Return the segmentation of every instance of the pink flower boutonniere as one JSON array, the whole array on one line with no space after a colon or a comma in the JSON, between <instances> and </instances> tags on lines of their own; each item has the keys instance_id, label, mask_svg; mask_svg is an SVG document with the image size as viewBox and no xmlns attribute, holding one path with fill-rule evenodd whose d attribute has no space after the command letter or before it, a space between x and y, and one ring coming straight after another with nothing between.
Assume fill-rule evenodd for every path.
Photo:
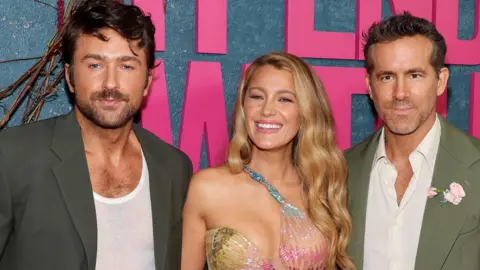
<instances>
[{"instance_id":1,"label":"pink flower boutonniere","mask_svg":"<svg viewBox=\"0 0 480 270\"><path fill-rule=\"evenodd\" d=\"M466 196L465 192L463 188L460 184L454 182L450 184L449 189L444 190L438 189L434 187L430 187L428 191L428 197L431 198L437 197L438 193L443 193L444 197L444 198L439 205L444 206L448 203L450 203L454 205L458 205L462 200L462 198Z\"/></svg>"}]
</instances>

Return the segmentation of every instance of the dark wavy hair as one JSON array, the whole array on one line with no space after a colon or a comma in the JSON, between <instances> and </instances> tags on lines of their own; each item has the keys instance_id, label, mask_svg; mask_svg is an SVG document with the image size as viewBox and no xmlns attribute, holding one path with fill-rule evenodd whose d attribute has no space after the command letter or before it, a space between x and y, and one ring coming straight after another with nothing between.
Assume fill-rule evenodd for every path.
<instances>
[{"instance_id":1,"label":"dark wavy hair","mask_svg":"<svg viewBox=\"0 0 480 270\"><path fill-rule=\"evenodd\" d=\"M418 35L420 35L426 38L432 42L433 48L430 58L430 62L438 74L445 65L445 57L447 49L446 43L443 36L439 33L434 24L425 19L413 16L408 12L404 12L403 14L395 15L374 24L370 27L367 33L363 33L364 47L364 55L366 62L366 68L369 75L374 68L369 52L372 45L379 43L385 43L392 42L405 37L412 37Z\"/></svg>"},{"instance_id":2,"label":"dark wavy hair","mask_svg":"<svg viewBox=\"0 0 480 270\"><path fill-rule=\"evenodd\" d=\"M104 41L109 40L100 31L105 28L111 28L117 32L128 41L139 41L137 45L140 48L145 48L147 59L147 66L149 70L154 68L155 39L154 38L155 28L149 15L145 15L139 7L132 5L127 5L115 0L84 0L74 11L66 23L62 37L62 55L65 63L72 65L73 57L76 47L76 42L81 34L91 35L95 36Z\"/></svg>"}]
</instances>

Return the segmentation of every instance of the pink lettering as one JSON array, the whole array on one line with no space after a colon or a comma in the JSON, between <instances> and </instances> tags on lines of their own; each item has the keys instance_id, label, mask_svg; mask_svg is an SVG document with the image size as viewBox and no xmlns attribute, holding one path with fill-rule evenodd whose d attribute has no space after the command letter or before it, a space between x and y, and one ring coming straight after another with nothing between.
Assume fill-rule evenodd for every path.
<instances>
[{"instance_id":1,"label":"pink lettering","mask_svg":"<svg viewBox=\"0 0 480 270\"><path fill-rule=\"evenodd\" d=\"M480 139L480 72L473 72L471 76L470 102L469 129L469 133L473 136Z\"/></svg>"},{"instance_id":2,"label":"pink lettering","mask_svg":"<svg viewBox=\"0 0 480 270\"><path fill-rule=\"evenodd\" d=\"M209 166L216 166L221 164L225 161L225 157L229 141L223 87L221 67L220 63L214 62L189 62L188 67L184 101L180 131L179 148L189 155L193 163L195 172L199 168L202 140L202 136L205 130L206 146Z\"/></svg>"},{"instance_id":3,"label":"pink lettering","mask_svg":"<svg viewBox=\"0 0 480 270\"><path fill-rule=\"evenodd\" d=\"M363 45L362 33L366 33L372 24L376 21L380 20L381 16L381 0L372 1L370 0L357 0L357 12L356 21L357 25L356 38L356 59L360 60L364 60L363 49Z\"/></svg>"},{"instance_id":4,"label":"pink lettering","mask_svg":"<svg viewBox=\"0 0 480 270\"><path fill-rule=\"evenodd\" d=\"M186 152L193 161L195 171L199 167L203 133L205 137L209 167L223 164L229 141L222 79L221 64L214 62L189 62L185 87L185 94L179 138L179 148ZM339 33L314 30L314 0L285 0L285 50L301 57L337 59L363 59L363 41L360 34L366 32L373 22L378 21L381 16L381 0L359 0L357 8L357 33ZM413 14L434 22L447 41L448 46L447 63L473 65L480 64L480 51L475 49L480 45L478 30L480 23L480 15L476 11L475 26L475 34L471 40L459 40L457 36L458 26L458 0L390 0L393 15L408 10ZM313 67L325 84L336 122L337 141L341 149L350 148L351 124L351 94L368 94L364 81L365 73L364 68L322 67ZM196 0L197 7L196 22L196 53L227 54L227 0ZM154 78L142 112L141 125L172 145L172 136L170 122L170 115L165 77L165 70L163 62L159 60L160 66L154 70ZM156 27L156 50L165 51L165 25L164 0L132 0L135 4L151 15ZM480 72L471 75L471 91L469 132L474 136L480 138L480 96ZM447 113L447 91L437 99L437 112L446 117ZM383 124L380 118L375 118L375 130ZM249 64L243 64L242 73L246 70ZM476 0L477 8L480 4L480 0Z\"/></svg>"},{"instance_id":5,"label":"pink lettering","mask_svg":"<svg viewBox=\"0 0 480 270\"><path fill-rule=\"evenodd\" d=\"M139 7L146 13L151 15L151 18L156 29L154 39L155 37L156 46L155 51L165 51L165 19L164 4L165 6L164 0L132 0L132 4L133 4Z\"/></svg>"},{"instance_id":6,"label":"pink lettering","mask_svg":"<svg viewBox=\"0 0 480 270\"><path fill-rule=\"evenodd\" d=\"M448 46L446 58L446 62L451 64L474 65L480 64L480 50L477 49L480 47L480 36L478 35L478 31L480 24L480 18L478 10L480 7L480 0L476 0L475 31L472 40L458 40L458 17L459 15L458 10L459 0L436 0L436 10L435 23L439 31L444 37Z\"/></svg>"},{"instance_id":7,"label":"pink lettering","mask_svg":"<svg viewBox=\"0 0 480 270\"><path fill-rule=\"evenodd\" d=\"M316 31L314 29L314 0L286 0L285 33L285 51L296 55L300 57L318 58L355 59L356 49L356 33L347 33Z\"/></svg>"},{"instance_id":8,"label":"pink lettering","mask_svg":"<svg viewBox=\"0 0 480 270\"><path fill-rule=\"evenodd\" d=\"M196 5L197 9L196 16L196 53L226 54L227 50L227 0L196 0Z\"/></svg>"},{"instance_id":9,"label":"pink lettering","mask_svg":"<svg viewBox=\"0 0 480 270\"><path fill-rule=\"evenodd\" d=\"M400 14L404 11L408 11L414 16L425 18L427 20L432 21L433 11L433 0L420 0L422 1L414 0L390 0L391 8L393 14Z\"/></svg>"},{"instance_id":10,"label":"pink lettering","mask_svg":"<svg viewBox=\"0 0 480 270\"><path fill-rule=\"evenodd\" d=\"M164 62L162 61L157 61L156 64L161 64L154 70L152 84L141 114L141 125L148 130L156 135L167 143L172 144L172 135L170 123L170 116L167 91L166 84Z\"/></svg>"},{"instance_id":11,"label":"pink lettering","mask_svg":"<svg viewBox=\"0 0 480 270\"><path fill-rule=\"evenodd\" d=\"M315 66L314 69L318 74L324 85L329 98L336 124L336 129L337 143L342 150L349 148L351 144L351 110L352 102L351 95L356 94L367 94L368 90L365 84L365 69L361 68L329 67L323 67Z\"/></svg>"}]
</instances>

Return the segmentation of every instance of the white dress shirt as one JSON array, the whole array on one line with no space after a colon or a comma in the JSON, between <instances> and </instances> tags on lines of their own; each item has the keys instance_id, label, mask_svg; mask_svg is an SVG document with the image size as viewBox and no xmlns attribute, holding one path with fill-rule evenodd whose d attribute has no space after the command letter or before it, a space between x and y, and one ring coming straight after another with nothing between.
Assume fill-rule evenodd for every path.
<instances>
[{"instance_id":1,"label":"white dress shirt","mask_svg":"<svg viewBox=\"0 0 480 270\"><path fill-rule=\"evenodd\" d=\"M395 183L397 176L397 171L394 165L388 160L385 150L385 140L383 129L374 159L370 178L366 216L366 223L364 247L364 270L414 270L416 256L427 198L428 190L431 185L435 162L440 140L441 128L438 116L433 126L419 145L408 157L413 170L413 175L399 205L396 198Z\"/></svg>"}]
</instances>

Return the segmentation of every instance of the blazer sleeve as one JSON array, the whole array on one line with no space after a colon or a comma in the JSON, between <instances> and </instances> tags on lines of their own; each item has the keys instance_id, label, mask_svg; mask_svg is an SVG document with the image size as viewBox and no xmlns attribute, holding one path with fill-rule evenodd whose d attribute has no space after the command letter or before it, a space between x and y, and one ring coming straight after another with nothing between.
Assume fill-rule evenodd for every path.
<instances>
[{"instance_id":1,"label":"blazer sleeve","mask_svg":"<svg viewBox=\"0 0 480 270\"><path fill-rule=\"evenodd\" d=\"M8 240L12 230L12 219L13 221L11 194L7 183L6 174L6 166L5 161L6 157L2 155L1 149L0 152L0 260L4 252Z\"/></svg>"},{"instance_id":2,"label":"blazer sleeve","mask_svg":"<svg viewBox=\"0 0 480 270\"><path fill-rule=\"evenodd\" d=\"M167 257L166 269L173 270L180 269L181 259L182 235L183 223L182 216L182 212L183 208L186 198L188 186L190 181L193 174L193 166L191 161L186 155L182 162L181 171L182 179L178 179L181 186L177 189L178 195L180 199L179 217L179 221L174 224L171 230L170 235L170 240Z\"/></svg>"},{"instance_id":3,"label":"blazer sleeve","mask_svg":"<svg viewBox=\"0 0 480 270\"><path fill-rule=\"evenodd\" d=\"M192 161L188 157L187 155L186 160L187 176L184 180L184 184L183 188L184 194L182 207L183 209L183 204L184 204L186 200L187 192L189 185L191 179L193 174L193 166Z\"/></svg>"}]
</instances>

